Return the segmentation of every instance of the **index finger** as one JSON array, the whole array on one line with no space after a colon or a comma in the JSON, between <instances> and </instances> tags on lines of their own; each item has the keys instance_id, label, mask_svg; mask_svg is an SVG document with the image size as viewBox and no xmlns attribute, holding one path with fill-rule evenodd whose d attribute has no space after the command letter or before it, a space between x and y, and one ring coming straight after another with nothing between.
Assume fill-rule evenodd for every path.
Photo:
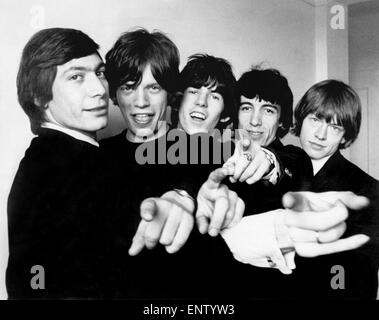
<instances>
[{"instance_id":1,"label":"index finger","mask_svg":"<svg viewBox=\"0 0 379 320\"><path fill-rule=\"evenodd\" d=\"M128 251L128 252L130 256L134 256L141 252L145 245L144 236L145 231L147 226L147 222L143 220L141 220L135 235L133 238L132 243Z\"/></svg>"},{"instance_id":2,"label":"index finger","mask_svg":"<svg viewBox=\"0 0 379 320\"><path fill-rule=\"evenodd\" d=\"M209 235L212 236L217 236L222 226L227 213L229 208L229 200L227 195L226 188L224 185L222 189L221 187L217 196L215 203L214 210L209 227Z\"/></svg>"},{"instance_id":3,"label":"index finger","mask_svg":"<svg viewBox=\"0 0 379 320\"><path fill-rule=\"evenodd\" d=\"M369 241L369 237L363 234L359 234L347 238L338 240L334 242L328 243L323 243L321 244L313 242L307 242L295 243L295 247L296 251L300 256L307 257L315 257L321 255L325 255L345 251L352 250L358 248L364 244Z\"/></svg>"},{"instance_id":4,"label":"index finger","mask_svg":"<svg viewBox=\"0 0 379 320\"><path fill-rule=\"evenodd\" d=\"M324 201L331 203L334 203L339 200L340 201L345 204L348 208L354 210L358 210L363 208L367 206L370 202L368 198L363 196L357 195L354 193L350 191L333 191L329 192L321 193L320 195Z\"/></svg>"}]
</instances>

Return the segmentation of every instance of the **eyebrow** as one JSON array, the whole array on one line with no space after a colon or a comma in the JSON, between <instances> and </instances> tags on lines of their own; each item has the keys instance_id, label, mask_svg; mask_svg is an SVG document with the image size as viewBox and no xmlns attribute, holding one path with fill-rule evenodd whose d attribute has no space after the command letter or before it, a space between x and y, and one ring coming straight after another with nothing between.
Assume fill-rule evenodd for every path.
<instances>
[{"instance_id":1,"label":"eyebrow","mask_svg":"<svg viewBox=\"0 0 379 320\"><path fill-rule=\"evenodd\" d=\"M263 104L262 107L269 107L273 108L277 110L279 109L279 106L275 104L274 104L266 103L268 104ZM242 102L240 102L240 106L247 104L251 106L253 106L255 105L250 102L246 101Z\"/></svg>"},{"instance_id":2,"label":"eyebrow","mask_svg":"<svg viewBox=\"0 0 379 320\"><path fill-rule=\"evenodd\" d=\"M68 72L77 71L82 71L89 72L94 70L98 70L105 67L105 63L104 62L100 62L95 68L92 68L84 66L73 66L63 72L63 75L67 74Z\"/></svg>"},{"instance_id":3,"label":"eyebrow","mask_svg":"<svg viewBox=\"0 0 379 320\"><path fill-rule=\"evenodd\" d=\"M153 82L149 83L145 86L147 87L156 86L156 85L160 86L158 82Z\"/></svg>"}]
</instances>

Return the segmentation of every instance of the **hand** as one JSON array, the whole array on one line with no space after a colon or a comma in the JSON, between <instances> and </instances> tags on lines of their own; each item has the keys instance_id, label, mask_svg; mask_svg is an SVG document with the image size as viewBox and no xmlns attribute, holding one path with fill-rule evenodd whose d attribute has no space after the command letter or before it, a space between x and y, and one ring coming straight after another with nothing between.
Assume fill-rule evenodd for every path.
<instances>
[{"instance_id":1,"label":"hand","mask_svg":"<svg viewBox=\"0 0 379 320\"><path fill-rule=\"evenodd\" d=\"M185 244L194 226L194 219L193 215L194 209L194 201L188 197L182 196L175 191L170 191L158 198L149 198L144 200L141 204L140 208L141 220L136 233L133 239L131 247L129 249L129 254L133 256L138 254L145 247L151 249L155 247L158 242L165 246L167 253L175 253Z\"/></svg>"},{"instance_id":2,"label":"hand","mask_svg":"<svg viewBox=\"0 0 379 320\"><path fill-rule=\"evenodd\" d=\"M235 151L232 157L227 160L223 167L227 168L232 172L232 176L230 177L230 181L233 182L239 181L249 183L247 184L252 184L260 180L269 172L272 165L265 151L259 145L255 143L246 135L242 134L241 140L237 141Z\"/></svg>"},{"instance_id":3,"label":"hand","mask_svg":"<svg viewBox=\"0 0 379 320\"><path fill-rule=\"evenodd\" d=\"M229 174L228 168L218 168L210 174L207 181L202 186L199 191L197 198L197 202L198 206L196 214L196 218L199 231L203 234L207 232L212 236L217 236L221 229L233 226L240 221L244 212L245 204L234 191L229 190L227 186L221 184L222 180Z\"/></svg>"},{"instance_id":4,"label":"hand","mask_svg":"<svg viewBox=\"0 0 379 320\"><path fill-rule=\"evenodd\" d=\"M291 192L284 195L282 201L285 208L287 208L284 220L285 225L289 228L289 234L294 244L295 249L298 254L305 257L312 257L355 249L361 246L369 240L367 236L362 234L349 237L344 239L340 239L346 229L346 225L345 221L348 216L348 209L358 210L367 206L369 201L366 197L358 196L351 192L326 192L322 193L304 192Z\"/></svg>"}]
</instances>

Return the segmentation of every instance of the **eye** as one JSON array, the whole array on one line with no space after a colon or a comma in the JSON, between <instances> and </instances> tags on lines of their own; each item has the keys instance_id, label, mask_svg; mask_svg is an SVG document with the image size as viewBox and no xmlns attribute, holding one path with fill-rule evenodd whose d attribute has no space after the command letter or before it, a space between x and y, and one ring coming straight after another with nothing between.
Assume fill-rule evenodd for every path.
<instances>
[{"instance_id":1,"label":"eye","mask_svg":"<svg viewBox=\"0 0 379 320\"><path fill-rule=\"evenodd\" d=\"M85 79L83 78L85 77L81 74L74 74L70 76L69 79L70 80L76 81L81 80Z\"/></svg>"},{"instance_id":2,"label":"eye","mask_svg":"<svg viewBox=\"0 0 379 320\"><path fill-rule=\"evenodd\" d=\"M271 108L266 108L264 109L266 114L271 115L275 114L275 112L276 114L275 109Z\"/></svg>"},{"instance_id":3,"label":"eye","mask_svg":"<svg viewBox=\"0 0 379 320\"><path fill-rule=\"evenodd\" d=\"M187 91L188 93L193 94L197 94L198 93L198 89L192 88L188 88Z\"/></svg>"},{"instance_id":4,"label":"eye","mask_svg":"<svg viewBox=\"0 0 379 320\"><path fill-rule=\"evenodd\" d=\"M240 108L241 111L250 111L251 110L251 106L249 105L241 105Z\"/></svg>"},{"instance_id":5,"label":"eye","mask_svg":"<svg viewBox=\"0 0 379 320\"><path fill-rule=\"evenodd\" d=\"M128 84L123 84L125 85L120 86L120 90L125 93L129 93L133 90L133 86Z\"/></svg>"},{"instance_id":6,"label":"eye","mask_svg":"<svg viewBox=\"0 0 379 320\"><path fill-rule=\"evenodd\" d=\"M96 76L100 78L105 78L105 70L99 70L96 72Z\"/></svg>"},{"instance_id":7,"label":"eye","mask_svg":"<svg viewBox=\"0 0 379 320\"><path fill-rule=\"evenodd\" d=\"M156 93L160 92L162 88L157 84L155 84L151 86L150 89L151 92Z\"/></svg>"},{"instance_id":8,"label":"eye","mask_svg":"<svg viewBox=\"0 0 379 320\"><path fill-rule=\"evenodd\" d=\"M313 115L308 118L312 121L311 122L315 123L315 124L320 122L321 120L317 117Z\"/></svg>"},{"instance_id":9,"label":"eye","mask_svg":"<svg viewBox=\"0 0 379 320\"><path fill-rule=\"evenodd\" d=\"M337 134L342 133L344 130L342 126L335 125L331 125L331 127L334 133Z\"/></svg>"},{"instance_id":10,"label":"eye","mask_svg":"<svg viewBox=\"0 0 379 320\"><path fill-rule=\"evenodd\" d=\"M211 95L212 99L216 101L220 101L221 99L221 98L220 94L216 93L212 93Z\"/></svg>"}]
</instances>

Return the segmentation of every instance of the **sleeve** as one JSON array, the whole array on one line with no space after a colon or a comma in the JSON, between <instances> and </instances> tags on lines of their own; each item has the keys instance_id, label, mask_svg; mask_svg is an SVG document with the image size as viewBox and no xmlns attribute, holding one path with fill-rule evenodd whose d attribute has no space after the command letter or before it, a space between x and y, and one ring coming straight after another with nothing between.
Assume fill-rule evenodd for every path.
<instances>
[{"instance_id":1,"label":"sleeve","mask_svg":"<svg viewBox=\"0 0 379 320\"><path fill-rule=\"evenodd\" d=\"M279 164L279 170L281 174L278 179L277 184L283 184L288 191L295 191L308 190L313 176L313 169L311 161L307 154L300 148L291 145L276 147L270 147L266 148L274 154Z\"/></svg>"},{"instance_id":2,"label":"sleeve","mask_svg":"<svg viewBox=\"0 0 379 320\"><path fill-rule=\"evenodd\" d=\"M245 217L236 225L221 232L221 234L232 253L235 259L243 263L250 264L259 267L272 268L276 268L285 274L290 274L295 267L294 262L294 250L285 254L290 255L285 258L279 246L276 219L283 212L282 208L264 213Z\"/></svg>"}]
</instances>

